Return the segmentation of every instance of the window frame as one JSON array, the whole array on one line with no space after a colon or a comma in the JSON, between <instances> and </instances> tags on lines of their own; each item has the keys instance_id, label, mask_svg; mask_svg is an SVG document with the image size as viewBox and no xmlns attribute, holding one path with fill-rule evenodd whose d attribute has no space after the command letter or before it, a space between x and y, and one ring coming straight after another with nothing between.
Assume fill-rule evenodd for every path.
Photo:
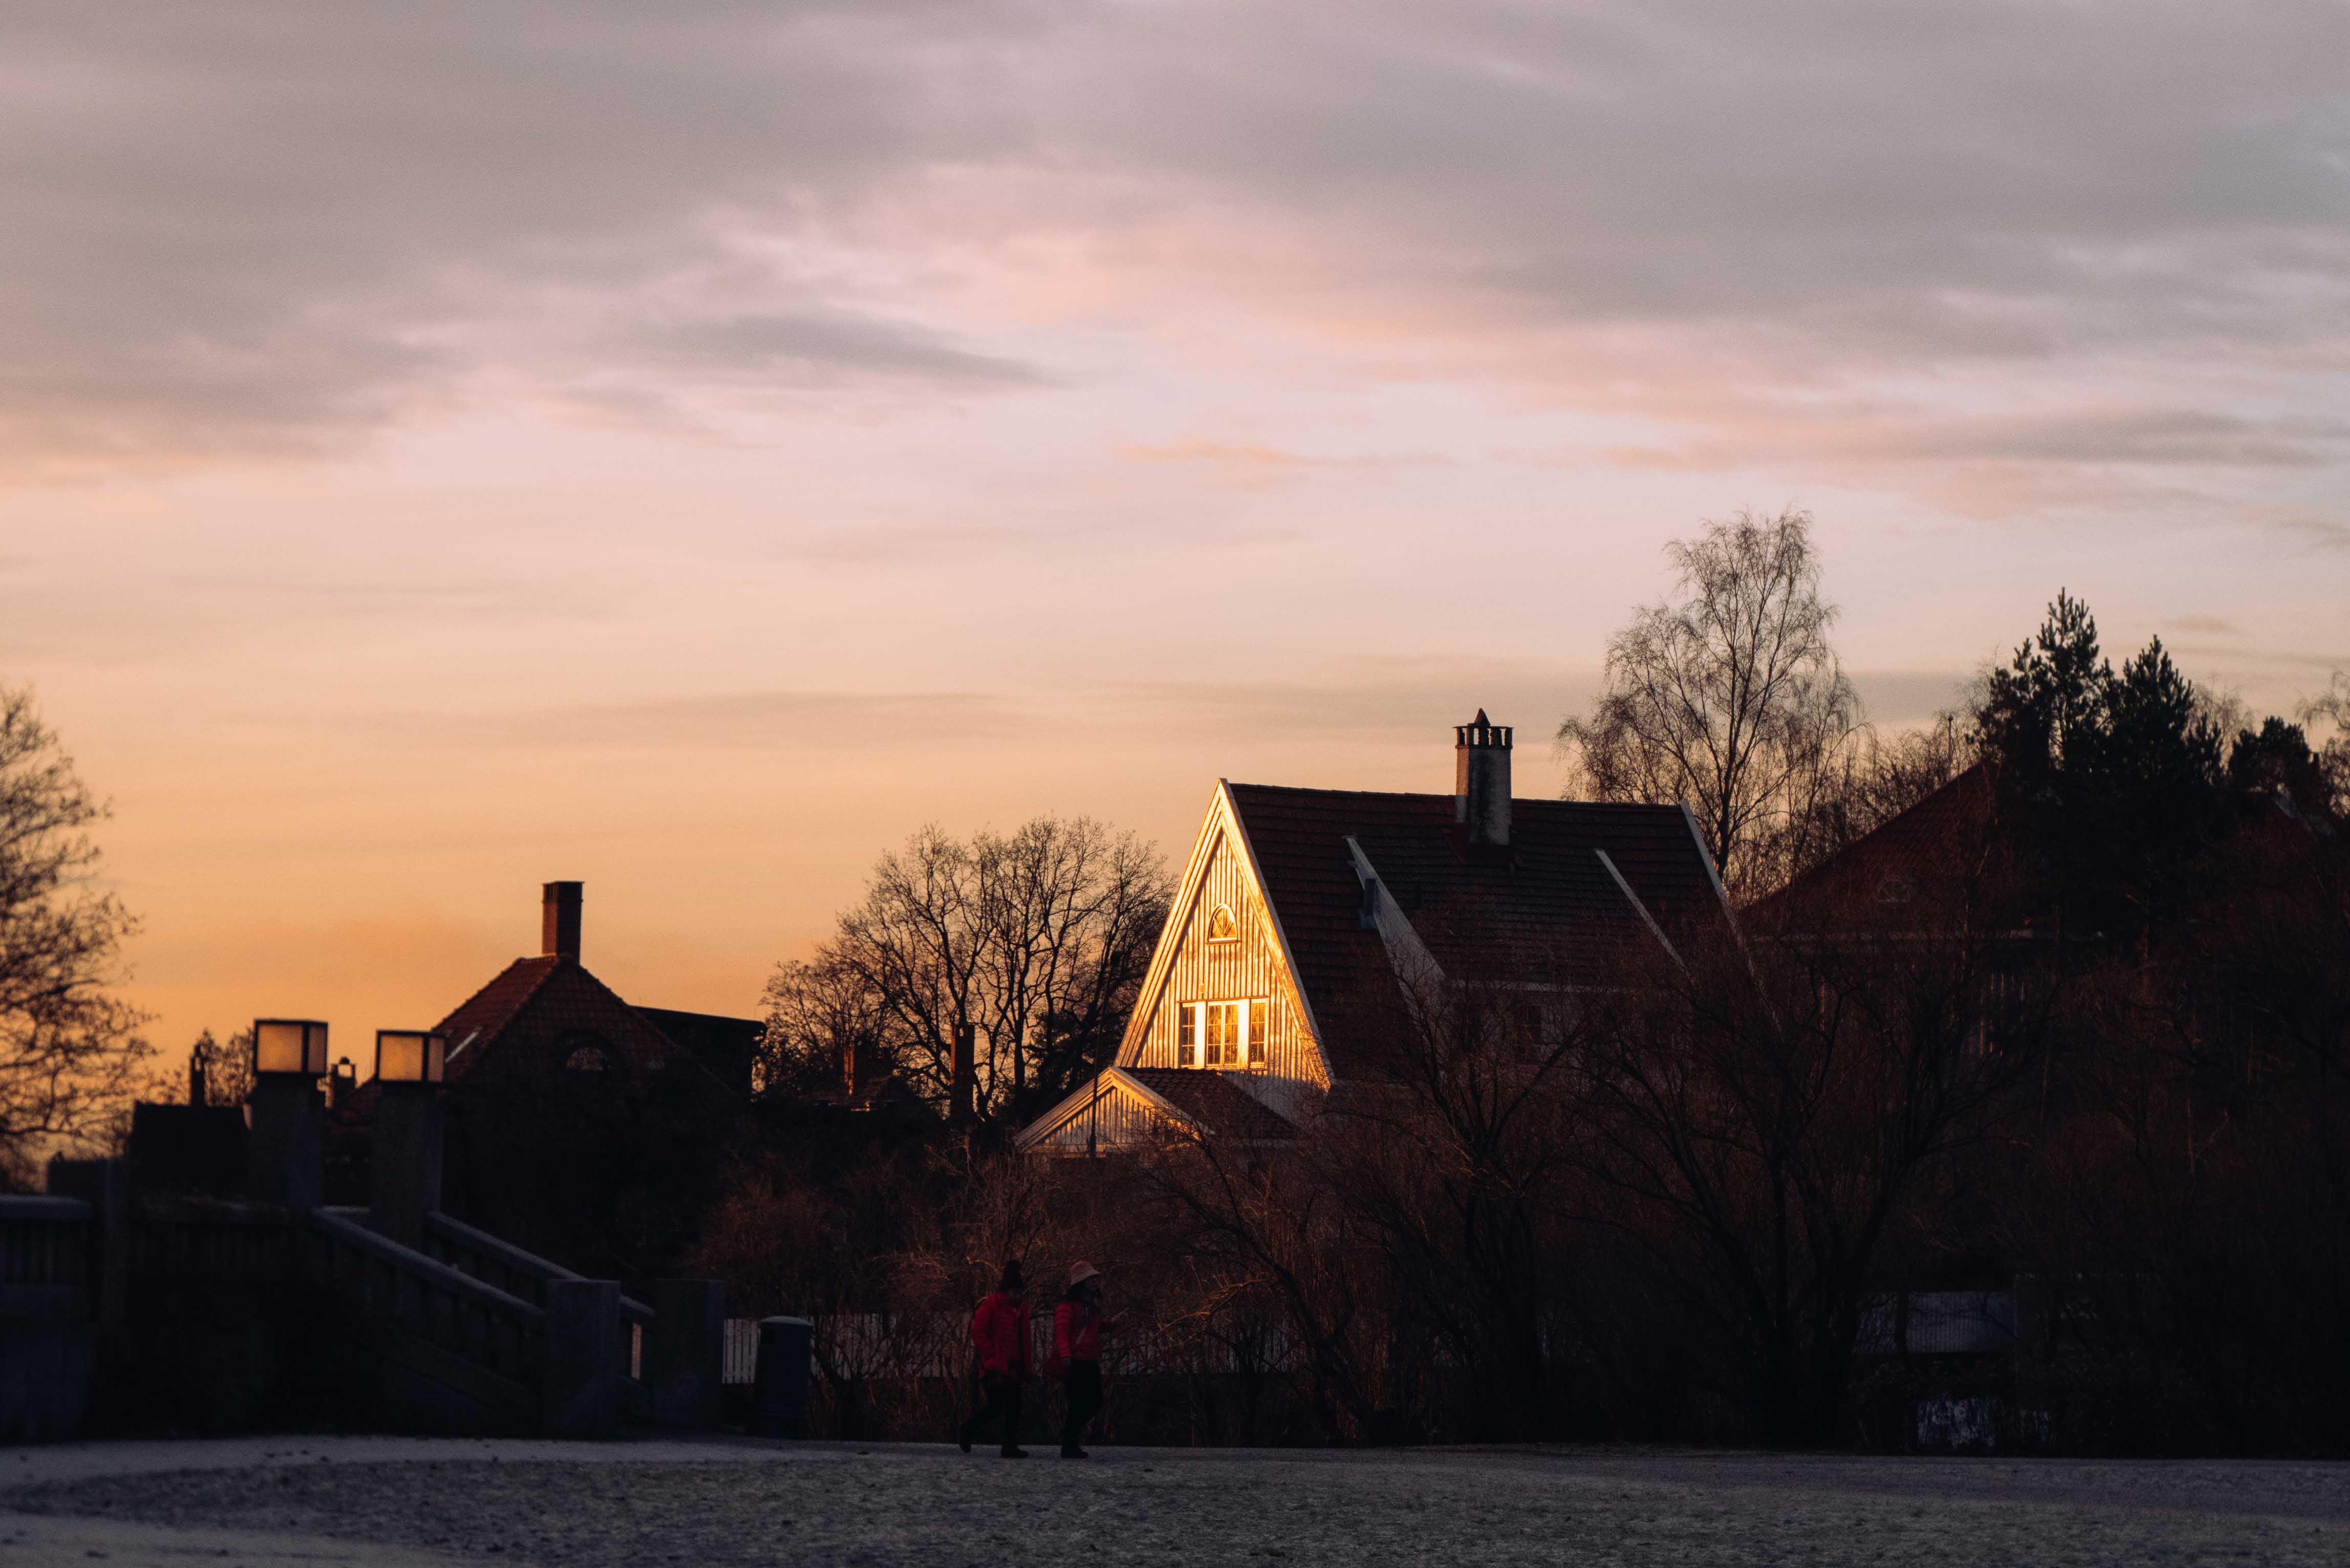
<instances>
[{"instance_id":1,"label":"window frame","mask_svg":"<svg viewBox=\"0 0 2350 1568\"><path fill-rule=\"evenodd\" d=\"M1268 1067L1271 1033L1271 998L1263 997L1203 999L1178 1003L1175 1055L1178 1067L1220 1071L1254 1071ZM1211 1019L1223 1028L1211 1033ZM1211 1056L1211 1041L1215 1054Z\"/></svg>"}]
</instances>

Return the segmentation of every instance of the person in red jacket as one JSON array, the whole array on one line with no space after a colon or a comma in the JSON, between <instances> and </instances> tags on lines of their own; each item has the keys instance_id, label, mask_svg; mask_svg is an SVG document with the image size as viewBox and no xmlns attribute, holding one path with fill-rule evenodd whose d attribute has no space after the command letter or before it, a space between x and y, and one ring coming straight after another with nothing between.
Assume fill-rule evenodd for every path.
<instances>
[{"instance_id":1,"label":"person in red jacket","mask_svg":"<svg viewBox=\"0 0 2350 1568\"><path fill-rule=\"evenodd\" d=\"M1105 1316L1100 1308L1100 1271L1081 1261L1071 1268L1069 1287L1055 1311L1055 1361L1064 1368L1066 1406L1061 1449L1062 1459L1088 1459L1080 1444L1086 1428L1103 1405L1103 1393L1100 1363L1100 1335L1118 1323L1116 1316Z\"/></svg>"},{"instance_id":2,"label":"person in red jacket","mask_svg":"<svg viewBox=\"0 0 2350 1568\"><path fill-rule=\"evenodd\" d=\"M1024 1382L1030 1371L1029 1323L1020 1263L1015 1260L1005 1263L997 1289L982 1302L974 1313L970 1334L980 1362L980 1381L986 1400L961 1428L957 1436L962 1452L970 1453L974 1437L985 1424L1000 1416L1003 1420L1001 1456L1007 1458L1027 1458L1017 1442Z\"/></svg>"}]
</instances>

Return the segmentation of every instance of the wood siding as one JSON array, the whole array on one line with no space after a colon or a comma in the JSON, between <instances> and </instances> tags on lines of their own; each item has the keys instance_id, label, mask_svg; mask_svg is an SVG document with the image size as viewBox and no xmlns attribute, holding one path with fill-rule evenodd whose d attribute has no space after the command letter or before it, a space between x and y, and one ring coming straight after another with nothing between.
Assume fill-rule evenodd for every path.
<instances>
[{"instance_id":1,"label":"wood siding","mask_svg":"<svg viewBox=\"0 0 2350 1568\"><path fill-rule=\"evenodd\" d=\"M1032 1152L1084 1156L1091 1147L1106 1151L1149 1140L1160 1114L1130 1091L1111 1080L1097 1080L1093 1099L1030 1147Z\"/></svg>"},{"instance_id":2,"label":"wood siding","mask_svg":"<svg viewBox=\"0 0 2350 1568\"><path fill-rule=\"evenodd\" d=\"M1321 1063L1261 895L1249 873L1245 857L1217 813L1211 814L1209 831L1217 835L1199 886L1187 901L1170 913L1170 929L1178 942L1157 992L1143 1001L1149 1012L1148 1032L1138 1041L1130 1036L1122 1064L1153 1067L1186 1066L1178 1055L1178 1008L1190 1002L1266 1000L1270 1038L1263 1065L1248 1070L1302 1084L1326 1086ZM1240 934L1237 940L1210 942L1207 929L1219 905L1229 908Z\"/></svg>"}]
</instances>

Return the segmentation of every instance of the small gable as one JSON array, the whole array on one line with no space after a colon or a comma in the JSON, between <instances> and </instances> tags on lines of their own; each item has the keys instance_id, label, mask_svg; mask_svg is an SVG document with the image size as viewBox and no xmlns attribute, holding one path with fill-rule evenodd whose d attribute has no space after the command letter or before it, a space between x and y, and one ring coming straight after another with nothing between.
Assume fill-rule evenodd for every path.
<instances>
[{"instance_id":1,"label":"small gable","mask_svg":"<svg viewBox=\"0 0 2350 1568\"><path fill-rule=\"evenodd\" d=\"M1202 1071L1112 1067L1026 1128L1018 1141L1023 1152L1083 1157L1129 1150L1171 1136L1228 1137L1253 1144L1286 1142L1296 1136L1292 1124L1256 1100L1224 1074Z\"/></svg>"}]
</instances>

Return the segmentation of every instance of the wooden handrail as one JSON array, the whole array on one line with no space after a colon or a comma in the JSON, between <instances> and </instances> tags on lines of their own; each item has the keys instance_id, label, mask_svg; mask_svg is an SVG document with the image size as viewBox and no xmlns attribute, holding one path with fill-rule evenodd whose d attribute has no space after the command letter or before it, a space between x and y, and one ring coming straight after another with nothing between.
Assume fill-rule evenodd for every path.
<instances>
[{"instance_id":1,"label":"wooden handrail","mask_svg":"<svg viewBox=\"0 0 2350 1568\"><path fill-rule=\"evenodd\" d=\"M471 1299L477 1304L516 1317L531 1326L543 1327L546 1314L540 1306L514 1295L449 1265L406 1248L338 1215L313 1210L306 1217L312 1228L336 1241L392 1265L394 1269Z\"/></svg>"},{"instance_id":2,"label":"wooden handrail","mask_svg":"<svg viewBox=\"0 0 2350 1568\"><path fill-rule=\"evenodd\" d=\"M549 1280L578 1280L587 1277L435 1210L425 1217L428 1235L473 1251L513 1272L543 1282ZM650 1324L657 1315L651 1306L622 1294L619 1307L624 1319Z\"/></svg>"},{"instance_id":3,"label":"wooden handrail","mask_svg":"<svg viewBox=\"0 0 2350 1568\"><path fill-rule=\"evenodd\" d=\"M536 1280L577 1280L584 1277L560 1265L437 1210L426 1215L427 1231L474 1251L514 1272Z\"/></svg>"}]
</instances>

